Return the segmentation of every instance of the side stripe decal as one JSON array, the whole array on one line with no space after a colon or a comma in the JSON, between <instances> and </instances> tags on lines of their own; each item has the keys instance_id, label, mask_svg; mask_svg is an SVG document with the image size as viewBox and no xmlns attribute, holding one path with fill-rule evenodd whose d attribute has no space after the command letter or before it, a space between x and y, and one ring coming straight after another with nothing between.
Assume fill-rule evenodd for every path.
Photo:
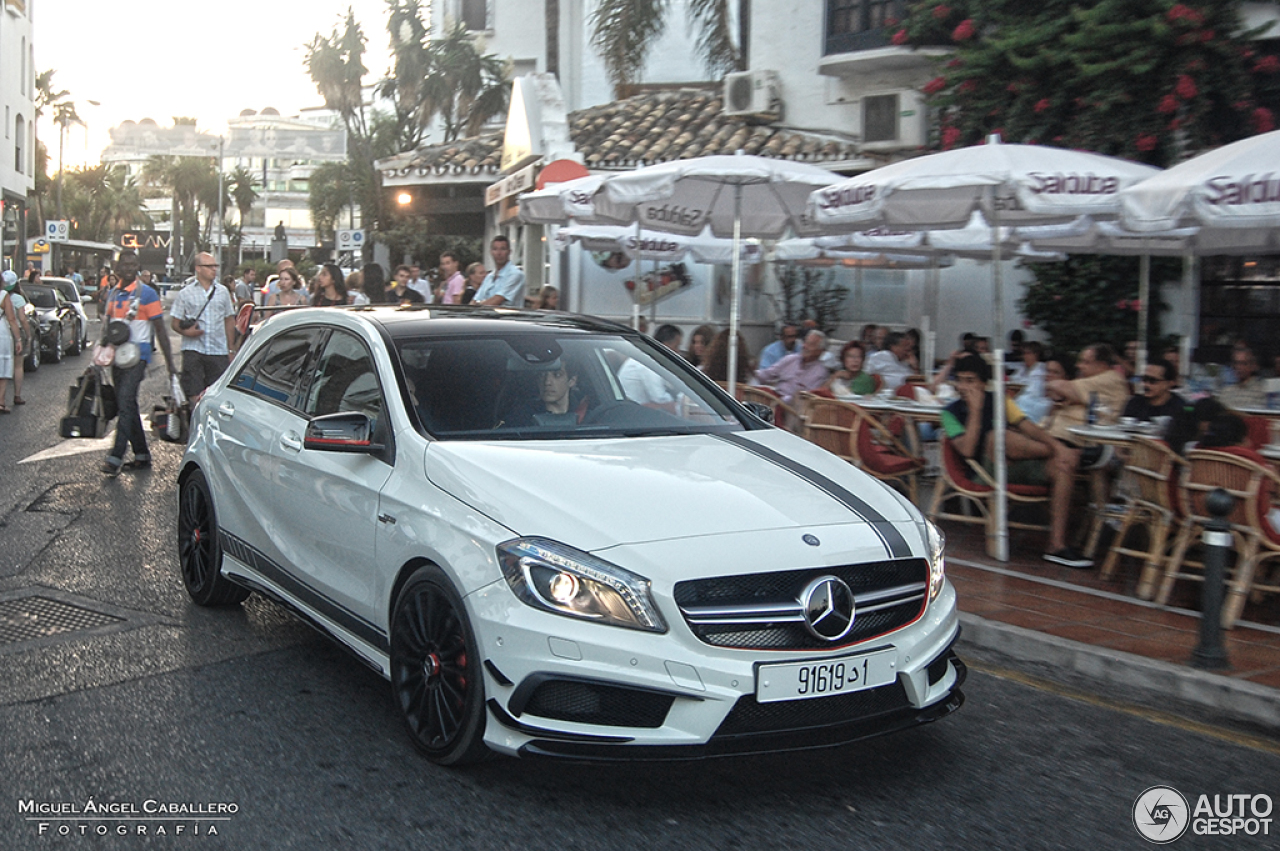
<instances>
[{"instance_id":1,"label":"side stripe decal","mask_svg":"<svg viewBox=\"0 0 1280 851\"><path fill-rule=\"evenodd\" d=\"M374 647L384 652L389 651L389 640L385 633L370 622L337 603L319 594L285 571L263 553L238 537L220 529L219 534L222 550L267 578L297 600Z\"/></svg>"}]
</instances>

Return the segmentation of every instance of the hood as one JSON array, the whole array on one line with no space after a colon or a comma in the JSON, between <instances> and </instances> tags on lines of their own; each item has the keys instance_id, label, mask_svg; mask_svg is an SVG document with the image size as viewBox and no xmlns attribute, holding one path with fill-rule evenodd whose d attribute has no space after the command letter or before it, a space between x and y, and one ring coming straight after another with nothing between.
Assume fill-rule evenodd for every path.
<instances>
[{"instance_id":1,"label":"hood","mask_svg":"<svg viewBox=\"0 0 1280 851\"><path fill-rule=\"evenodd\" d=\"M432 483L521 536L545 536L589 552L613 546L699 536L872 522L892 535L892 525L910 521L916 513L880 484L844 461L789 433L773 429L726 434L583 440L499 442L436 442L426 452L426 474Z\"/></svg>"}]
</instances>

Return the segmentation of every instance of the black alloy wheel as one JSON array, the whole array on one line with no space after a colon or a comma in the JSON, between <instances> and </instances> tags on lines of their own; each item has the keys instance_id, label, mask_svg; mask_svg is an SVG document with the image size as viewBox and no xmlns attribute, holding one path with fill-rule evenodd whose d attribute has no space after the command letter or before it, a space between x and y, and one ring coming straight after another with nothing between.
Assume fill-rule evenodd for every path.
<instances>
[{"instance_id":1,"label":"black alloy wheel","mask_svg":"<svg viewBox=\"0 0 1280 851\"><path fill-rule=\"evenodd\" d=\"M405 584L396 601L391 623L390 668L393 695L415 745L429 760L442 765L462 765L482 760L489 752L483 740L485 725L484 690L480 655L461 599L443 572L431 565L417 570Z\"/></svg>"},{"instance_id":2,"label":"black alloy wheel","mask_svg":"<svg viewBox=\"0 0 1280 851\"><path fill-rule=\"evenodd\" d=\"M205 477L196 469L182 482L179 496L178 549L183 580L188 594L195 603L202 606L218 606L238 604L248 597L250 590L232 582L221 575L222 555L214 506Z\"/></svg>"}]
</instances>

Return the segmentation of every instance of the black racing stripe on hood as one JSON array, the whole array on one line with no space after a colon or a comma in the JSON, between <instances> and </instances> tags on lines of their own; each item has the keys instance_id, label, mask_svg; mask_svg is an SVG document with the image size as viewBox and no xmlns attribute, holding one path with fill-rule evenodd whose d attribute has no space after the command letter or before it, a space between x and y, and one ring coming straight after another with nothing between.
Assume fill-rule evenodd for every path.
<instances>
[{"instance_id":1,"label":"black racing stripe on hood","mask_svg":"<svg viewBox=\"0 0 1280 851\"><path fill-rule=\"evenodd\" d=\"M842 485L782 454L758 444L737 434L729 433L715 436L777 465L807 481L850 509L867 523L880 538L891 558L905 558L911 555L910 547L896 526L885 518L867 503Z\"/></svg>"}]
</instances>

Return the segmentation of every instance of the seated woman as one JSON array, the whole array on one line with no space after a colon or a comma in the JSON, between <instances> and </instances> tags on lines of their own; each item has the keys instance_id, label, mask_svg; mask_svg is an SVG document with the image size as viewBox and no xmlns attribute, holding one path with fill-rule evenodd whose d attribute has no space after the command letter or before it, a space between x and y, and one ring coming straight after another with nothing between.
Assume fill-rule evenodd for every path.
<instances>
[{"instance_id":1,"label":"seated woman","mask_svg":"<svg viewBox=\"0 0 1280 851\"><path fill-rule=\"evenodd\" d=\"M832 373L825 387L836 395L870 395L879 390L883 382L880 376L864 372L865 349L860 341L854 340L846 343L842 348L839 359L841 368Z\"/></svg>"}]
</instances>

